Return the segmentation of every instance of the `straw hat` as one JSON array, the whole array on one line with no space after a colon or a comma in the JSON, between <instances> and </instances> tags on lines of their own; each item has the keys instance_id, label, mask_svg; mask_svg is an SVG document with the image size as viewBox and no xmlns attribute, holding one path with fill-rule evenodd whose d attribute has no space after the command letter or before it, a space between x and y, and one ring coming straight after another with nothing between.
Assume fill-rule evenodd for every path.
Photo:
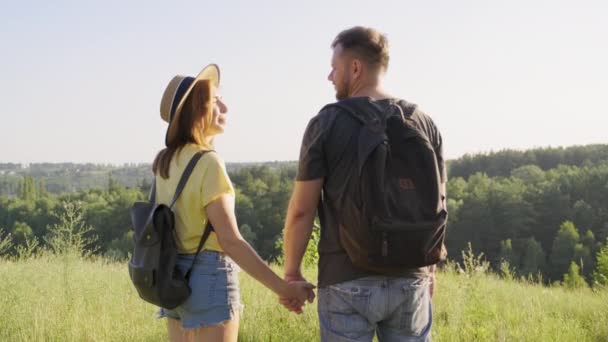
<instances>
[{"instance_id":1,"label":"straw hat","mask_svg":"<svg viewBox=\"0 0 608 342\"><path fill-rule=\"evenodd\" d=\"M170 81L163 94L160 105L160 113L163 120L169 123L166 134L165 143L167 146L177 133L177 128L183 105L194 86L198 80L209 80L217 87L219 86L220 74L219 67L215 64L209 64L195 77L177 75Z\"/></svg>"}]
</instances>

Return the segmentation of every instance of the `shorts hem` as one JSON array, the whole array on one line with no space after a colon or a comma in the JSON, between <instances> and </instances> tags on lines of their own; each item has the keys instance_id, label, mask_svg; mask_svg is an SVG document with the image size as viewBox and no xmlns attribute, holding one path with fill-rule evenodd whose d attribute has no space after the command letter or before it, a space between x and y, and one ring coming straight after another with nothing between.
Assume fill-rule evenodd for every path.
<instances>
[{"instance_id":1,"label":"shorts hem","mask_svg":"<svg viewBox=\"0 0 608 342\"><path fill-rule=\"evenodd\" d=\"M239 317L243 317L244 307L243 303L230 306L227 317L222 317L218 320L200 320L196 321L192 320L185 322L180 318L176 316L170 314L162 308L158 311L157 319L167 318L176 320L180 321L183 329L195 329L206 326L215 326L222 325L229 321L233 320L238 311Z\"/></svg>"}]
</instances>

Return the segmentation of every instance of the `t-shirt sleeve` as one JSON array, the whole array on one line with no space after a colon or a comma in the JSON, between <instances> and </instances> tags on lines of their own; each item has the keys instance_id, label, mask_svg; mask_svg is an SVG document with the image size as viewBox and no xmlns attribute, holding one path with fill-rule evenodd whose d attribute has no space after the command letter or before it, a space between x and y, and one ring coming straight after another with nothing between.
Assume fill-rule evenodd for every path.
<instances>
[{"instance_id":1,"label":"t-shirt sleeve","mask_svg":"<svg viewBox=\"0 0 608 342\"><path fill-rule=\"evenodd\" d=\"M202 185L201 189L202 201L203 208L216 199L225 194L234 196L234 190L223 161L216 153L210 152L205 156L210 156L200 161L203 165Z\"/></svg>"},{"instance_id":2,"label":"t-shirt sleeve","mask_svg":"<svg viewBox=\"0 0 608 342\"><path fill-rule=\"evenodd\" d=\"M444 159L443 152L443 144L442 137L438 129L435 128L434 148L439 170L442 183L447 183L447 172Z\"/></svg>"},{"instance_id":3,"label":"t-shirt sleeve","mask_svg":"<svg viewBox=\"0 0 608 342\"><path fill-rule=\"evenodd\" d=\"M428 137L431 141L435 154L439 171L440 178L442 183L447 183L447 174L446 165L443 152L443 143L442 136L439 130L433 120L427 114L416 108L414 113L418 113L418 116L424 118L421 122Z\"/></svg>"},{"instance_id":4,"label":"t-shirt sleeve","mask_svg":"<svg viewBox=\"0 0 608 342\"><path fill-rule=\"evenodd\" d=\"M313 180L325 177L327 173L327 169L325 161L324 150L324 128L318 115L311 119L305 131L302 141L300 152L297 176L296 175L296 180L303 181Z\"/></svg>"}]
</instances>

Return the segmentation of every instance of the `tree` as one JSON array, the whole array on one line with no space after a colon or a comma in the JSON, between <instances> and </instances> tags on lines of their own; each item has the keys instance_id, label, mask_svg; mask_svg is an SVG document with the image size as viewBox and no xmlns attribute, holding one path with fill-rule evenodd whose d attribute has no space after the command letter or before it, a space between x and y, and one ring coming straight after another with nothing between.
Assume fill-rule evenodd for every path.
<instances>
[{"instance_id":1,"label":"tree","mask_svg":"<svg viewBox=\"0 0 608 342\"><path fill-rule=\"evenodd\" d=\"M12 239L10 234L5 234L3 229L1 227L0 229L0 256L6 253L11 248L12 244Z\"/></svg>"},{"instance_id":2,"label":"tree","mask_svg":"<svg viewBox=\"0 0 608 342\"><path fill-rule=\"evenodd\" d=\"M520 272L524 275L531 274L537 274L540 270L541 272L544 270L546 261L545 260L546 257L543 250L541 245L536 241L534 237L532 237L524 241L521 264Z\"/></svg>"},{"instance_id":3,"label":"tree","mask_svg":"<svg viewBox=\"0 0 608 342\"><path fill-rule=\"evenodd\" d=\"M574 224L570 221L565 221L560 227L557 235L554 240L551 255L552 270L551 275L556 279L567 271L568 267L575 256L575 249L579 239L579 234Z\"/></svg>"},{"instance_id":4,"label":"tree","mask_svg":"<svg viewBox=\"0 0 608 342\"><path fill-rule=\"evenodd\" d=\"M583 276L589 276L593 268L593 260L591 251L585 246L581 243L577 243L575 246L574 256L573 257L573 261L577 262L580 265Z\"/></svg>"},{"instance_id":5,"label":"tree","mask_svg":"<svg viewBox=\"0 0 608 342\"><path fill-rule=\"evenodd\" d=\"M608 286L608 239L607 237L605 246L598 251L596 258L596 263L595 270L593 274L593 279L594 283L603 286Z\"/></svg>"},{"instance_id":6,"label":"tree","mask_svg":"<svg viewBox=\"0 0 608 342\"><path fill-rule=\"evenodd\" d=\"M542 169L536 165L527 165L514 169L511 173L512 177L518 178L527 183L531 183L532 184L537 183L543 180L545 176Z\"/></svg>"},{"instance_id":7,"label":"tree","mask_svg":"<svg viewBox=\"0 0 608 342\"><path fill-rule=\"evenodd\" d=\"M26 223L18 221L15 221L13 227L12 231L12 235L14 239L16 244L24 244L27 239L31 239L34 235L31 227Z\"/></svg>"},{"instance_id":8,"label":"tree","mask_svg":"<svg viewBox=\"0 0 608 342\"><path fill-rule=\"evenodd\" d=\"M482 235L487 236L486 234L479 234L480 231L486 232L488 228L494 227L494 222L490 205L489 204L489 193L494 181L484 174L475 174L469 178L466 191L466 195L458 211L458 221L450 221L449 226L450 231L446 237L446 246L448 249L448 254L458 256L462 250L466 249L469 242L482 250L485 246L482 240ZM498 246L493 252L493 257L498 255ZM499 244L500 238L495 243Z\"/></svg>"},{"instance_id":9,"label":"tree","mask_svg":"<svg viewBox=\"0 0 608 342\"><path fill-rule=\"evenodd\" d=\"M457 200L460 199L464 198L467 193L466 189L467 187L467 182L461 177L455 177L457 178L450 179L450 180L447 185L447 193L449 194L449 198Z\"/></svg>"},{"instance_id":10,"label":"tree","mask_svg":"<svg viewBox=\"0 0 608 342\"><path fill-rule=\"evenodd\" d=\"M574 203L573 208L573 222L579 227L584 228L588 228L592 226L595 216L593 207L587 203L583 200L579 200ZM584 184L588 182L583 182L579 187L587 190L586 184Z\"/></svg>"},{"instance_id":11,"label":"tree","mask_svg":"<svg viewBox=\"0 0 608 342\"><path fill-rule=\"evenodd\" d=\"M512 239L530 234L529 230L533 225L534 220L532 207L528 200L524 197L526 186L521 180L515 179L499 179L492 184L488 198L488 203L493 222L492 226L486 227L484 234L485 237L484 246L488 259L492 261L496 259L496 250L500 250L499 240ZM518 264L519 251L516 251L513 259L509 262L514 265ZM513 245L514 249L520 246Z\"/></svg>"},{"instance_id":12,"label":"tree","mask_svg":"<svg viewBox=\"0 0 608 342\"><path fill-rule=\"evenodd\" d=\"M608 239L608 222L605 222L603 226L598 235L598 240L600 241L603 239Z\"/></svg>"},{"instance_id":13,"label":"tree","mask_svg":"<svg viewBox=\"0 0 608 342\"><path fill-rule=\"evenodd\" d=\"M512 243L511 239L501 240L500 245L499 260L508 262L511 265L517 267L518 264L517 259L514 252L512 247Z\"/></svg>"},{"instance_id":14,"label":"tree","mask_svg":"<svg viewBox=\"0 0 608 342\"><path fill-rule=\"evenodd\" d=\"M530 228L535 238L540 243L545 251L551 253L553 249L552 245L559 229L563 222L569 219L569 211L571 207L570 198L568 194L563 192L563 189L553 178L557 177L552 170L548 175L548 181L538 186L538 188L532 188L527 195L535 211L534 215L536 220L535 224ZM567 263L563 272L559 272L556 276L561 276L567 267ZM555 280L559 278L552 278Z\"/></svg>"},{"instance_id":15,"label":"tree","mask_svg":"<svg viewBox=\"0 0 608 342\"><path fill-rule=\"evenodd\" d=\"M46 182L44 178L42 178L38 180L37 185L37 198L49 196L46 188Z\"/></svg>"},{"instance_id":16,"label":"tree","mask_svg":"<svg viewBox=\"0 0 608 342\"><path fill-rule=\"evenodd\" d=\"M590 230L587 230L583 236L582 234L580 241L584 247L588 248L588 250L592 253L590 254L595 254L595 253L597 249L597 245L594 233Z\"/></svg>"},{"instance_id":17,"label":"tree","mask_svg":"<svg viewBox=\"0 0 608 342\"><path fill-rule=\"evenodd\" d=\"M584 279L579 272L579 267L575 262L571 262L569 268L568 273L564 274L563 279L563 284L567 287L573 289L584 287L588 286L587 285Z\"/></svg>"},{"instance_id":18,"label":"tree","mask_svg":"<svg viewBox=\"0 0 608 342\"><path fill-rule=\"evenodd\" d=\"M140 182L138 183L138 187L143 194L146 194L146 196L150 193L152 185L152 182L156 181L154 179L151 181L146 177L142 177Z\"/></svg>"},{"instance_id":19,"label":"tree","mask_svg":"<svg viewBox=\"0 0 608 342\"><path fill-rule=\"evenodd\" d=\"M125 258L129 254L127 253L132 253L134 246L133 237L134 233L132 229L131 231L126 232L122 238L112 240L107 247L106 252L103 254L110 259L115 260L121 260Z\"/></svg>"},{"instance_id":20,"label":"tree","mask_svg":"<svg viewBox=\"0 0 608 342\"><path fill-rule=\"evenodd\" d=\"M108 186L107 184L108 192L110 192L111 193L119 190L123 187L122 186L114 177L111 171L109 174L108 172Z\"/></svg>"},{"instance_id":21,"label":"tree","mask_svg":"<svg viewBox=\"0 0 608 342\"><path fill-rule=\"evenodd\" d=\"M21 184L20 189L20 198L26 202L33 202L36 198L36 191L35 182L32 176L25 176Z\"/></svg>"},{"instance_id":22,"label":"tree","mask_svg":"<svg viewBox=\"0 0 608 342\"><path fill-rule=\"evenodd\" d=\"M246 241L253 246L254 246L255 242L257 238L256 233L252 231L251 227L247 224L242 224L239 230L241 234Z\"/></svg>"}]
</instances>

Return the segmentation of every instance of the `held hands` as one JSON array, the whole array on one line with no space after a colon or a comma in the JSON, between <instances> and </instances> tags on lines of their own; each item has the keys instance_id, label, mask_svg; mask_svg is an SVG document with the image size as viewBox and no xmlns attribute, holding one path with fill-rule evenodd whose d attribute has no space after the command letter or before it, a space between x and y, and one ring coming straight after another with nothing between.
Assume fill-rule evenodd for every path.
<instances>
[{"instance_id":1,"label":"held hands","mask_svg":"<svg viewBox=\"0 0 608 342\"><path fill-rule=\"evenodd\" d=\"M286 309L300 315L303 311L302 308L308 300L309 304L314 301L315 295L313 289L315 289L314 285L306 281L301 275L291 276L286 275L285 280L287 283L285 294L280 296L279 301Z\"/></svg>"}]
</instances>

